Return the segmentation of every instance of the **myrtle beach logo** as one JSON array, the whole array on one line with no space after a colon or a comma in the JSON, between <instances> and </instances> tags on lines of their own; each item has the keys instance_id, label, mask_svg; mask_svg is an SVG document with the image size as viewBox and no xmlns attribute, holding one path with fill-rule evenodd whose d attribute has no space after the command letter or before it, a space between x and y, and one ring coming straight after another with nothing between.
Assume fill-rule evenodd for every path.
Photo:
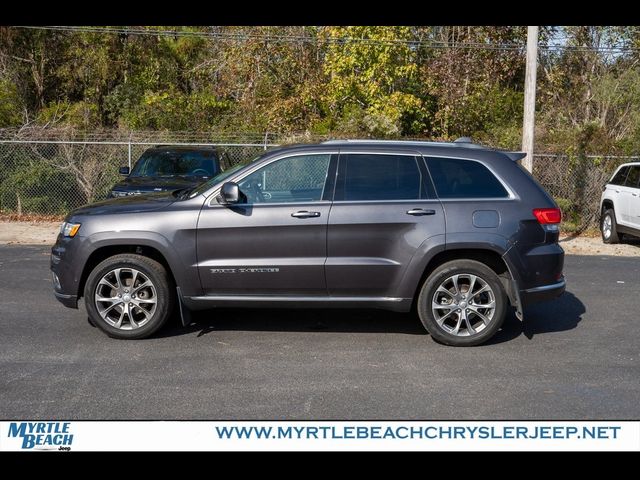
<instances>
[{"instance_id":1,"label":"myrtle beach logo","mask_svg":"<svg viewBox=\"0 0 640 480\"><path fill-rule=\"evenodd\" d=\"M9 426L8 438L18 438L22 439L21 449L52 450L61 450L70 451L73 440L73 434L70 433L70 422L22 422L18 423L12 422Z\"/></svg>"}]
</instances>

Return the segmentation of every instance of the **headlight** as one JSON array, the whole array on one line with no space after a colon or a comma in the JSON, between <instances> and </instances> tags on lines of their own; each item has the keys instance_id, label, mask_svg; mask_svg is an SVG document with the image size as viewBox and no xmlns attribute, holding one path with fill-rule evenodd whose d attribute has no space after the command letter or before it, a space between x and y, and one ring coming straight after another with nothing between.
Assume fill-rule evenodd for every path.
<instances>
[{"instance_id":1,"label":"headlight","mask_svg":"<svg viewBox=\"0 0 640 480\"><path fill-rule=\"evenodd\" d=\"M77 233L81 225L81 224L77 223L73 223L63 222L60 229L60 233L65 237L74 237Z\"/></svg>"}]
</instances>

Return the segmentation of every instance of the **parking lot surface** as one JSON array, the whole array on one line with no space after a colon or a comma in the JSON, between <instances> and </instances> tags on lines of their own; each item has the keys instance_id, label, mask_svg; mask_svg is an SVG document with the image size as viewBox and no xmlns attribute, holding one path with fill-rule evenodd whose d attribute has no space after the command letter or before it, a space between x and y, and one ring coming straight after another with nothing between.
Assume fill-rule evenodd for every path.
<instances>
[{"instance_id":1,"label":"parking lot surface","mask_svg":"<svg viewBox=\"0 0 640 480\"><path fill-rule=\"evenodd\" d=\"M529 307L523 324L510 314L503 329L489 344L473 348L451 348L434 343L413 315L367 310L213 310L197 314L197 322L186 329L172 325L153 338L139 341L113 341L87 323L85 311L64 309L53 297L48 266L49 247L0 245L0 419L496 419L640 419L640 295L640 257L566 256L567 292L558 300Z\"/></svg>"}]
</instances>

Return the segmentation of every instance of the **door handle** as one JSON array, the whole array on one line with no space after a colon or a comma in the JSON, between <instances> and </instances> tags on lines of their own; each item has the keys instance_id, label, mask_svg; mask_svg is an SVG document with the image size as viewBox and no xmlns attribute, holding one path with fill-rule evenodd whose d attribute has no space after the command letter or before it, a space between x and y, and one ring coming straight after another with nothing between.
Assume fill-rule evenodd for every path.
<instances>
[{"instance_id":1,"label":"door handle","mask_svg":"<svg viewBox=\"0 0 640 480\"><path fill-rule=\"evenodd\" d=\"M632 193L632 196L636 196L637 198L638 194L634 193Z\"/></svg>"},{"instance_id":2,"label":"door handle","mask_svg":"<svg viewBox=\"0 0 640 480\"><path fill-rule=\"evenodd\" d=\"M426 210L421 208L413 208L415 209L408 210L406 213L409 215L418 216L433 215L436 213L435 210L431 209Z\"/></svg>"},{"instance_id":3,"label":"door handle","mask_svg":"<svg viewBox=\"0 0 640 480\"><path fill-rule=\"evenodd\" d=\"M291 214L292 217L299 218L305 218L320 217L321 213L320 212L306 211L299 211Z\"/></svg>"}]
</instances>

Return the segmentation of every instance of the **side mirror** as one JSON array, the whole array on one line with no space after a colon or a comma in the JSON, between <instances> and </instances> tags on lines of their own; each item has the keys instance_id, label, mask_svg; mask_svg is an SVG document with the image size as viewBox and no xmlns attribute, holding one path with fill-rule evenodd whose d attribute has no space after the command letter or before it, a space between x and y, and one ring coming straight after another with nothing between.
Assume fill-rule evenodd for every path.
<instances>
[{"instance_id":1,"label":"side mirror","mask_svg":"<svg viewBox=\"0 0 640 480\"><path fill-rule=\"evenodd\" d=\"M219 203L226 204L234 204L239 203L241 194L238 184L234 182L227 182L222 185L220 197L222 201Z\"/></svg>"},{"instance_id":2,"label":"side mirror","mask_svg":"<svg viewBox=\"0 0 640 480\"><path fill-rule=\"evenodd\" d=\"M130 169L128 166L124 166L119 168L119 174L124 176L129 175L130 171Z\"/></svg>"}]
</instances>

